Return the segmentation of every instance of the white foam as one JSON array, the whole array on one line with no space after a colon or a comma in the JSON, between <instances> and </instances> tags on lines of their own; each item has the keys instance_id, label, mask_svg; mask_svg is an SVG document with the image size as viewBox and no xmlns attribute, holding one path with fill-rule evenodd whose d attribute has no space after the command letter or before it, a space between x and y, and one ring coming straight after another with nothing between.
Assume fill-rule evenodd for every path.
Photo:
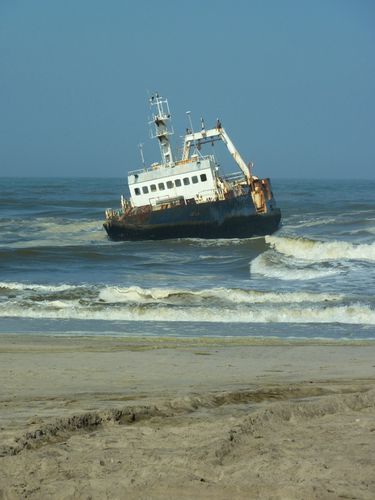
<instances>
[{"instance_id":1,"label":"white foam","mask_svg":"<svg viewBox=\"0 0 375 500\"><path fill-rule=\"evenodd\" d=\"M146 289L136 286L123 288L119 287L106 287L99 292L99 299L105 302L112 303L124 303L129 302L146 303L165 300L172 295L180 293L180 290L157 288Z\"/></svg>"},{"instance_id":2,"label":"white foam","mask_svg":"<svg viewBox=\"0 0 375 500\"><path fill-rule=\"evenodd\" d=\"M14 283L0 283L0 288L5 287L12 290L39 291L44 293L39 300L28 301L27 294L21 294L22 303L18 303L16 299L9 299L5 302L0 303L0 317L10 317L52 319L106 320L113 321L219 322L264 323L330 323L375 324L375 311L368 306L361 304L342 305L338 302L346 298L341 295L306 292L268 292L253 290L218 288L198 290L164 288L120 287L105 287L99 290L95 287L64 285L45 285ZM56 298L48 293L71 289L82 289L81 300ZM92 299L94 291L96 298Z\"/></svg>"},{"instance_id":3,"label":"white foam","mask_svg":"<svg viewBox=\"0 0 375 500\"><path fill-rule=\"evenodd\" d=\"M53 300L42 304L43 308L44 307L55 309L68 309L70 308L79 306L79 305L78 301L71 301L57 300Z\"/></svg>"},{"instance_id":4,"label":"white foam","mask_svg":"<svg viewBox=\"0 0 375 500\"><path fill-rule=\"evenodd\" d=\"M293 238L273 236L266 236L266 242L278 252L290 256L309 261L319 262L342 260L364 260L375 261L375 243L369 244L361 244L355 245L349 242L339 241L324 242L311 240L300 238Z\"/></svg>"},{"instance_id":5,"label":"white foam","mask_svg":"<svg viewBox=\"0 0 375 500\"><path fill-rule=\"evenodd\" d=\"M67 290L77 288L77 286L69 285L65 284L57 285L49 285L31 284L15 282L0 282L0 289L19 290L21 291L24 290L40 291L47 292L54 292Z\"/></svg>"},{"instance_id":6,"label":"white foam","mask_svg":"<svg viewBox=\"0 0 375 500\"><path fill-rule=\"evenodd\" d=\"M56 246L60 247L83 244L90 242L95 241L95 244L108 243L107 239L101 223L97 221L85 221L63 220L59 221L55 219L37 219L33 220L33 224L23 228L23 236L22 241L17 241L6 245L7 248L28 248L52 246Z\"/></svg>"},{"instance_id":7,"label":"white foam","mask_svg":"<svg viewBox=\"0 0 375 500\"><path fill-rule=\"evenodd\" d=\"M369 307L358 304L320 308L316 307L283 307L279 308L275 307L264 309L252 309L245 307L238 307L234 310L230 308L212 308L198 307L190 308L162 306L158 307L138 306L124 306L120 308L111 308L95 309L75 303L68 307L50 309L50 308L33 307L29 308L9 305L0 308L0 317L15 317L49 319L71 319L125 321L157 321L176 322L180 321L193 322L246 323L325 323L362 324L375 325L375 311Z\"/></svg>"},{"instance_id":8,"label":"white foam","mask_svg":"<svg viewBox=\"0 0 375 500\"><path fill-rule=\"evenodd\" d=\"M343 298L343 295L338 295L322 293L298 292L268 292L253 290L245 290L233 289L229 290L224 288L222 289L216 289L208 291L209 294L214 293L227 301L238 303L260 304L261 303L279 303L283 304L287 303L318 302L337 301Z\"/></svg>"},{"instance_id":9,"label":"white foam","mask_svg":"<svg viewBox=\"0 0 375 500\"><path fill-rule=\"evenodd\" d=\"M294 223L288 223L285 229L298 229L302 227L306 228L307 227L311 227L325 225L332 224L337 222L337 219L334 217L314 217L316 218L302 219L298 218L298 220Z\"/></svg>"},{"instance_id":10,"label":"white foam","mask_svg":"<svg viewBox=\"0 0 375 500\"><path fill-rule=\"evenodd\" d=\"M37 219L39 229L44 231L48 233L54 233L57 237L61 234L65 233L69 234L94 233L99 232L103 233L102 229L102 224L97 221L84 221L64 220L60 222L56 222L56 219Z\"/></svg>"},{"instance_id":11,"label":"white foam","mask_svg":"<svg viewBox=\"0 0 375 500\"><path fill-rule=\"evenodd\" d=\"M309 280L322 278L340 273L340 271L336 269L327 269L303 268L294 266L292 267L287 265L281 261L277 262L269 260L267 252L263 253L250 262L250 270L251 274L258 274L270 278L274 278L282 280Z\"/></svg>"},{"instance_id":12,"label":"white foam","mask_svg":"<svg viewBox=\"0 0 375 500\"><path fill-rule=\"evenodd\" d=\"M238 304L283 303L319 302L334 301L340 300L344 296L322 293L296 292L268 292L253 290L218 288L207 289L195 291L184 289L154 288L146 289L139 287L130 287L126 288L114 287L106 287L99 292L99 299L108 303L122 303L135 302L139 304L157 302L155 303L185 304L198 301L202 299L214 301L219 301Z\"/></svg>"}]
</instances>

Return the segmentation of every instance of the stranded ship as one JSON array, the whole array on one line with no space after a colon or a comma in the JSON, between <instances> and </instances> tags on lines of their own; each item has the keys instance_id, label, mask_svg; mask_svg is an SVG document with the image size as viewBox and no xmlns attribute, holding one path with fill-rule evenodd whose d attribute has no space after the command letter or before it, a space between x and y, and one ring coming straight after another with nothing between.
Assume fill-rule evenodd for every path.
<instances>
[{"instance_id":1,"label":"stranded ship","mask_svg":"<svg viewBox=\"0 0 375 500\"><path fill-rule=\"evenodd\" d=\"M121 209L106 209L104 227L111 240L155 240L181 238L200 238L209 239L232 238L244 238L267 235L276 231L280 225L281 214L276 205L269 178L260 179L252 174L252 163L246 164L218 119L214 128L206 129L202 118L200 131L194 132L189 112L190 125L184 137L182 152L179 159L174 157L170 141L173 131L168 101L158 94L154 94L150 99L152 114L150 125L152 126L151 137L158 139L161 155L161 162L152 164L139 170L130 171L128 175L129 198L121 197ZM200 153L203 145L222 140L240 170L227 176L222 173L214 155Z\"/></svg>"}]
</instances>

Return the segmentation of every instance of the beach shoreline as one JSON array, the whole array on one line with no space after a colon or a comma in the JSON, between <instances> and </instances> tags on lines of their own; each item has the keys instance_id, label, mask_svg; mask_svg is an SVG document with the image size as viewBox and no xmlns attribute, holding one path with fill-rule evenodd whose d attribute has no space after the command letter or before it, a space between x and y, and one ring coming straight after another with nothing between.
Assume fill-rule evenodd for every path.
<instances>
[{"instance_id":1,"label":"beach shoreline","mask_svg":"<svg viewBox=\"0 0 375 500\"><path fill-rule=\"evenodd\" d=\"M355 341L290 341L235 338L132 338L89 336L83 337L24 334L0 335L0 376L3 383L0 390L1 430L0 498L246 498L337 498L344 495L351 498L373 498L375 494L373 442L375 438L375 342Z\"/></svg>"}]
</instances>

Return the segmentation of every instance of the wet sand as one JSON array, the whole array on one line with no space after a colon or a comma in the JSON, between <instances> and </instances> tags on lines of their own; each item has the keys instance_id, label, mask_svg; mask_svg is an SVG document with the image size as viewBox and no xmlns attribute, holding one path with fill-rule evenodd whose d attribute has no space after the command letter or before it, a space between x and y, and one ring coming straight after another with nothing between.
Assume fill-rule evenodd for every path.
<instances>
[{"instance_id":1,"label":"wet sand","mask_svg":"<svg viewBox=\"0 0 375 500\"><path fill-rule=\"evenodd\" d=\"M210 339L147 339L18 335L0 335L0 498L93 498L213 498L217 499L236 498L325 499L344 498L375 499L375 343L311 343Z\"/></svg>"}]
</instances>

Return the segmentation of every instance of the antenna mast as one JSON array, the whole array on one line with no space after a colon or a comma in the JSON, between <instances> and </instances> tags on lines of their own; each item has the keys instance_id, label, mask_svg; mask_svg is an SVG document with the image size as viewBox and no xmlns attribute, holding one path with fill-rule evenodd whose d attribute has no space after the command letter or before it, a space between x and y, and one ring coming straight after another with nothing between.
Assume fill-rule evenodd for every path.
<instances>
[{"instance_id":1,"label":"antenna mast","mask_svg":"<svg viewBox=\"0 0 375 500\"><path fill-rule=\"evenodd\" d=\"M143 168L144 166L145 168L145 163L143 151L143 143L140 143L139 146L140 153L142 161Z\"/></svg>"},{"instance_id":2,"label":"antenna mast","mask_svg":"<svg viewBox=\"0 0 375 500\"><path fill-rule=\"evenodd\" d=\"M174 133L173 128L170 124L171 118L169 107L167 99L163 99L158 93L154 93L149 100L151 109L153 109L152 119L149 121L149 125L153 124L155 128L151 132L151 138L158 138L162 161L163 164L168 164L173 162L173 156L169 138L169 136Z\"/></svg>"}]
</instances>

